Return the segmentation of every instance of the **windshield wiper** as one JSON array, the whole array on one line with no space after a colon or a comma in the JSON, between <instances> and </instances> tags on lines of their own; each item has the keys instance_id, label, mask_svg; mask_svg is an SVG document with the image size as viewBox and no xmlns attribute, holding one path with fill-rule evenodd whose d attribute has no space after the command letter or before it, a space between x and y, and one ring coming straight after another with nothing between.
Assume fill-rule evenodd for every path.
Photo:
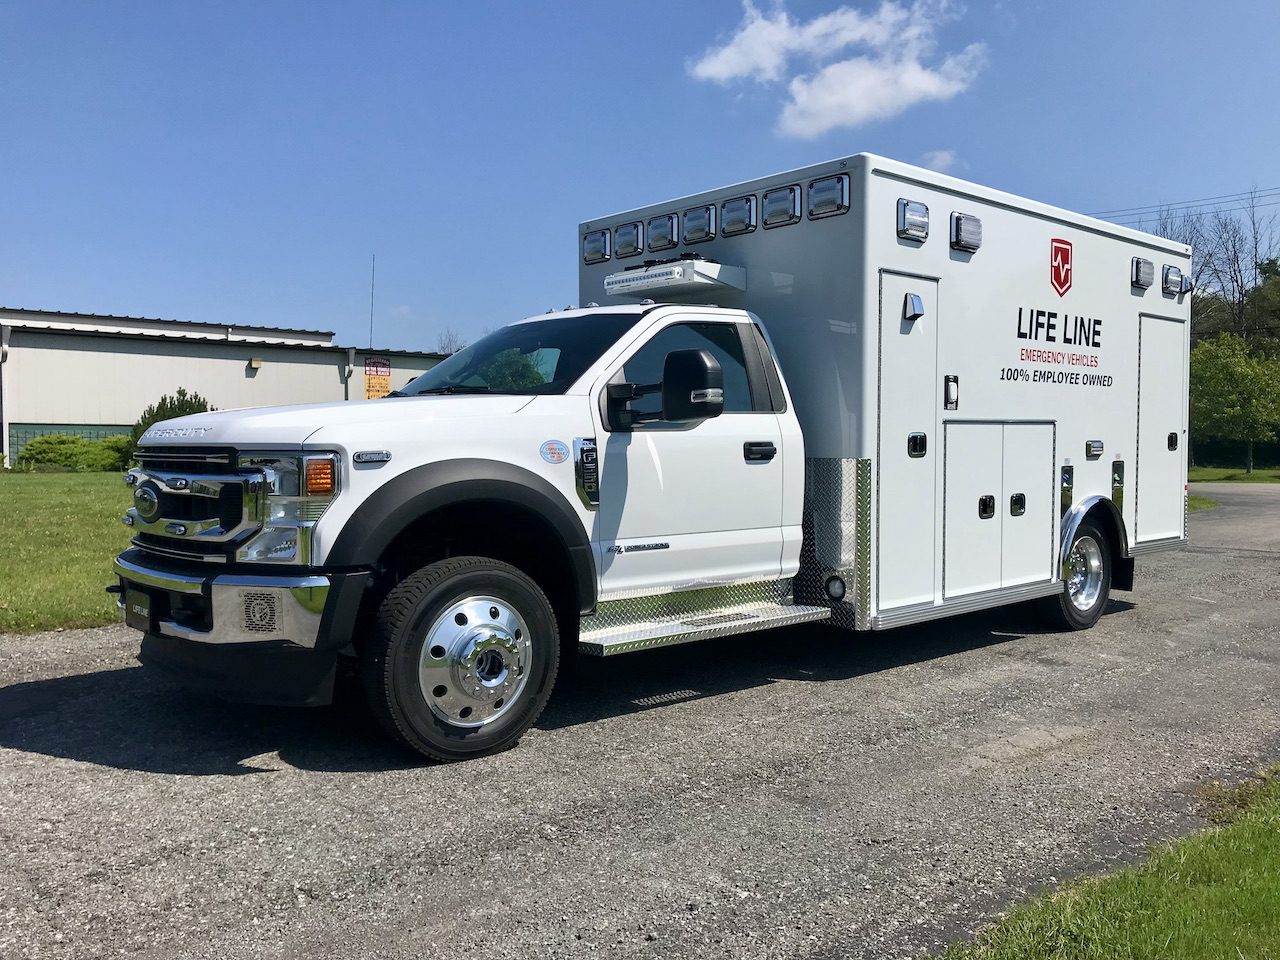
<instances>
[{"instance_id":1,"label":"windshield wiper","mask_svg":"<svg viewBox=\"0 0 1280 960\"><path fill-rule=\"evenodd\" d=\"M427 395L466 394L487 394L495 392L486 387L480 386L451 384L422 390L413 395Z\"/></svg>"}]
</instances>

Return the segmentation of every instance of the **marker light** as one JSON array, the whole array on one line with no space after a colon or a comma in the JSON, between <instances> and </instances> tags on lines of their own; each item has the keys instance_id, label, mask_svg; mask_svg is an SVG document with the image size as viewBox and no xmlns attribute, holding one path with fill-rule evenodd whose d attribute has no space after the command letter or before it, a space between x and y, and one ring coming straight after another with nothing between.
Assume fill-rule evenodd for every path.
<instances>
[{"instance_id":1,"label":"marker light","mask_svg":"<svg viewBox=\"0 0 1280 960\"><path fill-rule=\"evenodd\" d=\"M980 219L971 215L953 212L950 219L950 245L952 249L969 252L973 252L979 249L982 243L982 223Z\"/></svg>"},{"instance_id":2,"label":"marker light","mask_svg":"<svg viewBox=\"0 0 1280 960\"><path fill-rule=\"evenodd\" d=\"M907 239L922 242L927 239L929 232L929 213L927 205L921 203L899 198L897 202L897 236L902 239Z\"/></svg>"},{"instance_id":3,"label":"marker light","mask_svg":"<svg viewBox=\"0 0 1280 960\"><path fill-rule=\"evenodd\" d=\"M756 214L755 209L756 199L753 195L729 200L723 203L721 209L721 232L723 236L729 236L750 233L756 229Z\"/></svg>"},{"instance_id":4,"label":"marker light","mask_svg":"<svg viewBox=\"0 0 1280 960\"><path fill-rule=\"evenodd\" d=\"M335 474L333 457L321 457L307 458L305 462L305 493L309 496L325 496L332 495L335 489Z\"/></svg>"},{"instance_id":5,"label":"marker light","mask_svg":"<svg viewBox=\"0 0 1280 960\"><path fill-rule=\"evenodd\" d=\"M585 263L592 264L604 262L610 260L610 235L608 230L599 230L585 234L582 241L583 259Z\"/></svg>"},{"instance_id":6,"label":"marker light","mask_svg":"<svg viewBox=\"0 0 1280 960\"><path fill-rule=\"evenodd\" d=\"M815 219L842 214L849 210L848 193L848 176L843 174L810 182L808 194L808 214L810 219Z\"/></svg>"},{"instance_id":7,"label":"marker light","mask_svg":"<svg viewBox=\"0 0 1280 960\"><path fill-rule=\"evenodd\" d=\"M1177 267L1170 265L1163 266L1162 285L1163 292L1168 295L1177 296L1183 292L1183 276L1181 270Z\"/></svg>"},{"instance_id":8,"label":"marker light","mask_svg":"<svg viewBox=\"0 0 1280 960\"><path fill-rule=\"evenodd\" d=\"M1143 289L1151 287L1154 281L1154 265L1152 261L1134 256L1131 260L1131 285Z\"/></svg>"},{"instance_id":9,"label":"marker light","mask_svg":"<svg viewBox=\"0 0 1280 960\"><path fill-rule=\"evenodd\" d=\"M642 226L640 222L633 222L620 225L614 230L614 254L619 258L627 257L639 254L643 251L643 241Z\"/></svg>"},{"instance_id":10,"label":"marker light","mask_svg":"<svg viewBox=\"0 0 1280 960\"><path fill-rule=\"evenodd\" d=\"M669 214L650 219L647 226L649 239L648 244L648 250L654 251L672 248L677 245L677 218L675 214Z\"/></svg>"},{"instance_id":11,"label":"marker light","mask_svg":"<svg viewBox=\"0 0 1280 960\"><path fill-rule=\"evenodd\" d=\"M702 242L713 239L715 235L715 205L706 205L689 209L684 212L684 227L683 242L688 243Z\"/></svg>"},{"instance_id":12,"label":"marker light","mask_svg":"<svg viewBox=\"0 0 1280 960\"><path fill-rule=\"evenodd\" d=\"M768 191L763 195L762 208L763 225L767 229L795 223L800 220L800 188L797 184Z\"/></svg>"}]
</instances>

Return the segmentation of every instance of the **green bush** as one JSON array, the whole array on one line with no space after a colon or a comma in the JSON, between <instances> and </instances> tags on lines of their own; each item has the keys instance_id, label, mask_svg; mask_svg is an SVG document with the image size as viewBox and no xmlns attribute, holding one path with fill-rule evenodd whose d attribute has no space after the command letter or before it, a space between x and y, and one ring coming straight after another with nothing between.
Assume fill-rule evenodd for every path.
<instances>
[{"instance_id":1,"label":"green bush","mask_svg":"<svg viewBox=\"0 0 1280 960\"><path fill-rule=\"evenodd\" d=\"M119 434L99 441L66 434L48 434L34 438L25 445L15 465L18 470L37 472L99 472L122 471L127 469L133 445L131 436Z\"/></svg>"},{"instance_id":2,"label":"green bush","mask_svg":"<svg viewBox=\"0 0 1280 960\"><path fill-rule=\"evenodd\" d=\"M88 459L86 469L94 471L111 472L123 472L129 468L134 447L133 438L127 434L119 434L94 442L94 448Z\"/></svg>"},{"instance_id":3,"label":"green bush","mask_svg":"<svg viewBox=\"0 0 1280 960\"><path fill-rule=\"evenodd\" d=\"M86 462L92 452L92 442L81 437L65 434L49 434L35 437L24 446L16 464L19 469L42 470L80 471L87 469Z\"/></svg>"}]
</instances>

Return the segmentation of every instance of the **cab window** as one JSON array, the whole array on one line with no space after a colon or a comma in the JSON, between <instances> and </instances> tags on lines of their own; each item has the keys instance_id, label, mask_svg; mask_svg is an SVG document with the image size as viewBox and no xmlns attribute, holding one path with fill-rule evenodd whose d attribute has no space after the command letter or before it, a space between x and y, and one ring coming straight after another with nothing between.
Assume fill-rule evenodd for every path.
<instances>
[{"instance_id":1,"label":"cab window","mask_svg":"<svg viewBox=\"0 0 1280 960\"><path fill-rule=\"evenodd\" d=\"M736 325L717 323L680 323L665 328L637 351L623 366L623 379L632 384L653 384L661 381L666 356L669 352L686 349L704 349L711 353L722 367L724 378L724 413L753 411L753 405L741 339ZM638 413L660 412L662 399L657 395L647 395L632 401L629 408Z\"/></svg>"}]
</instances>

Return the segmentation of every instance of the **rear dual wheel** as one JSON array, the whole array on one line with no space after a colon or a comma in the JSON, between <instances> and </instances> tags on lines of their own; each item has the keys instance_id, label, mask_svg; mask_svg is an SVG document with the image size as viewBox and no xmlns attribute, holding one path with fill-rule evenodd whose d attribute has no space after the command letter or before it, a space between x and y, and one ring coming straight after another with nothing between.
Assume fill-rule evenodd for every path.
<instances>
[{"instance_id":1,"label":"rear dual wheel","mask_svg":"<svg viewBox=\"0 0 1280 960\"><path fill-rule=\"evenodd\" d=\"M515 745L540 714L550 694L559 665L559 639L553 610L539 586L517 568L485 557L459 557L428 565L407 577L390 592L379 608L377 630L363 652L362 675L368 703L385 729L400 742L429 758L446 761L460 760L503 750Z\"/></svg>"},{"instance_id":2,"label":"rear dual wheel","mask_svg":"<svg viewBox=\"0 0 1280 960\"><path fill-rule=\"evenodd\" d=\"M1063 573L1063 593L1046 601L1046 608L1055 624L1071 630L1080 630L1090 628L1100 619L1109 599L1112 571L1112 560L1107 538L1093 522L1086 520L1080 524L1075 533Z\"/></svg>"}]
</instances>

